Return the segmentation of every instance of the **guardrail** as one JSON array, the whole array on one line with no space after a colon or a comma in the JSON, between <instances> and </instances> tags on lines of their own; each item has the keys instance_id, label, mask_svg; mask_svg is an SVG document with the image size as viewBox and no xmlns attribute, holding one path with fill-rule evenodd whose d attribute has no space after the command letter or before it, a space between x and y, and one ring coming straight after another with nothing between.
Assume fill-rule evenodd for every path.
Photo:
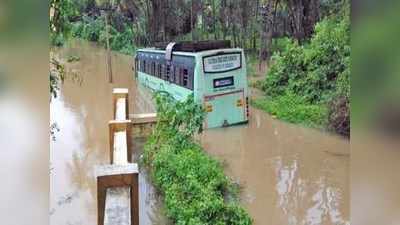
<instances>
[{"instance_id":1,"label":"guardrail","mask_svg":"<svg viewBox=\"0 0 400 225\"><path fill-rule=\"evenodd\" d=\"M97 197L98 219L98 225L109 225L122 224L139 225L139 172L138 165L133 162L131 143L131 138L130 134L132 121L128 120L129 114L129 106L128 89L117 88L113 90L113 120L109 121L110 159L110 164L97 166L95 168L95 174L97 181Z\"/></svg>"}]
</instances>

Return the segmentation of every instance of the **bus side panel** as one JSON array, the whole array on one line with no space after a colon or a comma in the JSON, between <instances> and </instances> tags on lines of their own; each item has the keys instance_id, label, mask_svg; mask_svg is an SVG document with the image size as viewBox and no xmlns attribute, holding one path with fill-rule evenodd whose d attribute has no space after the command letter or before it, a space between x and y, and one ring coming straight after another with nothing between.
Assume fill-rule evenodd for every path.
<instances>
[{"instance_id":1,"label":"bus side panel","mask_svg":"<svg viewBox=\"0 0 400 225\"><path fill-rule=\"evenodd\" d=\"M138 79L141 84L153 90L154 91L165 91L171 94L176 100L181 101L186 99L189 95L193 93L192 91L186 88L181 87L172 83L168 82L152 76L147 75L143 73L139 72Z\"/></svg>"}]
</instances>

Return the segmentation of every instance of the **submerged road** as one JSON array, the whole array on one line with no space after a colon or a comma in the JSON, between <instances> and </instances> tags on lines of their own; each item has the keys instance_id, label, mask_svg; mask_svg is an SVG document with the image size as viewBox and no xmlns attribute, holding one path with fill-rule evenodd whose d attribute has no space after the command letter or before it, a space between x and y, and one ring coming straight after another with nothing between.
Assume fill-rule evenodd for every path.
<instances>
[{"instance_id":1,"label":"submerged road","mask_svg":"<svg viewBox=\"0 0 400 225\"><path fill-rule=\"evenodd\" d=\"M227 174L242 187L241 201L254 220L254 225L330 225L349 224L349 161L349 141L327 133L282 122L261 111L251 108L251 118L249 124L231 127L206 130L199 138L206 151L224 163ZM58 58L66 60L69 55L76 55L80 57L80 61L66 64L66 69L69 73L58 98L51 100L51 123L57 124L59 131L54 132L55 141L51 141L50 159L51 163L50 224L74 224L96 225L96 185L92 169L94 165L108 162L109 150L107 121L112 118L111 103L111 94L114 87L129 88L131 102L129 111L135 113L154 113L151 96L147 91L136 84L132 77L132 57L113 53L112 57L114 82L110 85L107 81L104 50L86 42L73 42L66 48L53 50ZM160 205L160 200L146 176L142 172L139 181L140 203L140 223L144 225L153 224L166 224ZM134 139L135 155L139 155L145 139Z\"/></svg>"}]
</instances>

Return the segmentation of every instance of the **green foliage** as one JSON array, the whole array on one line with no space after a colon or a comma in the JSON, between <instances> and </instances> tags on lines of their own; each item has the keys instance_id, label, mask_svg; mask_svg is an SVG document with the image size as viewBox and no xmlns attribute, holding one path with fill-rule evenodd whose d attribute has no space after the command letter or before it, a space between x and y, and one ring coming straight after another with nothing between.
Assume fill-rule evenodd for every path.
<instances>
[{"instance_id":1,"label":"green foliage","mask_svg":"<svg viewBox=\"0 0 400 225\"><path fill-rule=\"evenodd\" d=\"M251 225L251 219L245 210L239 206L234 186L224 173L221 164L206 154L199 144L195 142L193 138L194 134L200 131L204 116L204 112L201 107L195 103L192 96L184 102L176 102L169 94L159 93L156 97L158 122L144 149L143 162L150 170L156 187L163 193L166 210L166 214L176 225L223 225L227 224L236 225Z\"/></svg>"},{"instance_id":2,"label":"green foliage","mask_svg":"<svg viewBox=\"0 0 400 225\"><path fill-rule=\"evenodd\" d=\"M59 34L51 32L50 33L50 42L51 46L55 46L59 47L64 45L65 41L64 35L61 33L57 33Z\"/></svg>"},{"instance_id":3,"label":"green foliage","mask_svg":"<svg viewBox=\"0 0 400 225\"><path fill-rule=\"evenodd\" d=\"M275 38L272 40L272 44L271 51L273 52L277 52L284 51L286 47L286 46L292 42L292 39L291 39L287 37L282 37L284 38Z\"/></svg>"},{"instance_id":4,"label":"green foliage","mask_svg":"<svg viewBox=\"0 0 400 225\"><path fill-rule=\"evenodd\" d=\"M306 126L320 128L325 127L327 120L328 110L326 105L319 105L307 103L304 99L288 92L284 94L273 98L269 98L257 99L251 102L254 106L263 110L269 113L278 118L288 122L302 124Z\"/></svg>"},{"instance_id":5,"label":"green foliage","mask_svg":"<svg viewBox=\"0 0 400 225\"><path fill-rule=\"evenodd\" d=\"M97 42L98 40L99 42L100 34L103 30L105 33L105 22L103 18L104 17L99 17L95 18L87 16L88 15L82 15L82 20L75 22L71 24L71 33L72 37L85 39L85 40Z\"/></svg>"},{"instance_id":6,"label":"green foliage","mask_svg":"<svg viewBox=\"0 0 400 225\"><path fill-rule=\"evenodd\" d=\"M267 92L268 95L272 96L276 96L284 94L288 86L289 79L293 80L297 77L304 77L303 63L302 62L303 48L296 43L298 42L291 41L286 45L283 53L278 52L272 57L273 63L269 69L264 85L263 90Z\"/></svg>"},{"instance_id":7,"label":"green foliage","mask_svg":"<svg viewBox=\"0 0 400 225\"><path fill-rule=\"evenodd\" d=\"M106 46L107 40L106 27L104 17L90 17L86 15L83 15L81 20L71 23L71 31L70 33L72 37L100 43L101 45ZM133 30L126 24L122 25L124 26L123 31L120 32L111 24L109 29L110 47L113 50L118 51L125 54L134 54L135 48L132 41L134 36Z\"/></svg>"},{"instance_id":8,"label":"green foliage","mask_svg":"<svg viewBox=\"0 0 400 225\"><path fill-rule=\"evenodd\" d=\"M270 98L255 101L253 104L282 119L291 122L305 124L310 126L323 127L327 126L331 130L348 137L350 126L349 113L350 107L350 22L348 2L345 0L339 4L346 4L346 7L340 6L341 12L326 18L320 22L315 27L315 33L308 43L300 45L295 41L288 39L280 41L284 44L279 47L272 58L272 62L262 88Z\"/></svg>"},{"instance_id":9,"label":"green foliage","mask_svg":"<svg viewBox=\"0 0 400 225\"><path fill-rule=\"evenodd\" d=\"M65 43L65 38L68 34L70 30L70 25L69 21L71 17L75 17L79 15L79 11L75 0L51 0L49 5L51 14L49 23L50 35L50 41L51 45L56 46L61 46Z\"/></svg>"},{"instance_id":10,"label":"green foliage","mask_svg":"<svg viewBox=\"0 0 400 225\"><path fill-rule=\"evenodd\" d=\"M268 95L273 96L281 95L288 91L305 98L309 103L328 102L336 92L337 79L341 73L343 77L350 74L344 71L349 68L350 47L349 28L349 20L345 19L338 21L334 18L327 18L317 24L315 28L315 34L310 41L310 43L303 46L298 45L295 41L288 42L284 50L274 55L273 59L273 63L269 71L264 85L264 89ZM341 77L342 81L348 79Z\"/></svg>"}]
</instances>

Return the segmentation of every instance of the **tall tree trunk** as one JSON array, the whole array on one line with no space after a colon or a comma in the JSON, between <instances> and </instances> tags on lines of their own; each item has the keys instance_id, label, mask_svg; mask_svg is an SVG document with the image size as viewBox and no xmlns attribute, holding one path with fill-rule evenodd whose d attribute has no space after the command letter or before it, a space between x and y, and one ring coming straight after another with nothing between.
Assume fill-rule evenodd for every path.
<instances>
[{"instance_id":1,"label":"tall tree trunk","mask_svg":"<svg viewBox=\"0 0 400 225\"><path fill-rule=\"evenodd\" d=\"M192 40L198 40L196 27L197 21L197 11L196 9L197 3L196 1L198 0L191 0L191 12L190 10L191 16L191 35Z\"/></svg>"},{"instance_id":2,"label":"tall tree trunk","mask_svg":"<svg viewBox=\"0 0 400 225\"><path fill-rule=\"evenodd\" d=\"M226 39L228 29L227 20L227 0L221 0L221 3L219 17L219 21L221 25L221 29L223 37L223 39Z\"/></svg>"},{"instance_id":3,"label":"tall tree trunk","mask_svg":"<svg viewBox=\"0 0 400 225\"><path fill-rule=\"evenodd\" d=\"M215 0L212 0L212 13L213 27L214 39L217 40L218 38L218 36L216 28L216 21L217 23L216 16L216 9Z\"/></svg>"},{"instance_id":4,"label":"tall tree trunk","mask_svg":"<svg viewBox=\"0 0 400 225\"><path fill-rule=\"evenodd\" d=\"M105 12L104 16L105 16L106 35L106 39L107 55L106 54L107 70L109 83L111 83L113 82L112 73L112 67L111 54L110 50L109 35L109 12Z\"/></svg>"},{"instance_id":5,"label":"tall tree trunk","mask_svg":"<svg viewBox=\"0 0 400 225\"><path fill-rule=\"evenodd\" d=\"M234 42L234 47L237 47L238 45L238 40L237 35L236 26L234 23L232 26L232 30Z\"/></svg>"},{"instance_id":6,"label":"tall tree trunk","mask_svg":"<svg viewBox=\"0 0 400 225\"><path fill-rule=\"evenodd\" d=\"M271 0L266 3L266 4L262 6L262 11L263 19L261 33L261 46L259 56L260 62L259 66L261 70L261 63L262 61L266 61L270 57L271 53L272 35L273 29L273 19L274 15L273 10L273 3L275 3Z\"/></svg>"},{"instance_id":7,"label":"tall tree trunk","mask_svg":"<svg viewBox=\"0 0 400 225\"><path fill-rule=\"evenodd\" d=\"M256 50L257 34L256 36L257 32L258 15L259 13L259 4L260 0L256 0L255 13L255 21L251 24L253 24L253 30L252 28L253 36L253 49L254 51Z\"/></svg>"}]
</instances>

